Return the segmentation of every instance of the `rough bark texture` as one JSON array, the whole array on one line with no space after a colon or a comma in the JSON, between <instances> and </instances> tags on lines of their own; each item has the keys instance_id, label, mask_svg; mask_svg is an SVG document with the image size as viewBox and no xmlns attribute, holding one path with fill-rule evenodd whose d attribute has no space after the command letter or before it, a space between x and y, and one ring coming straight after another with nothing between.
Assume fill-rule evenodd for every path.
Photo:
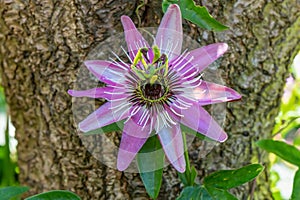
<instances>
[{"instance_id":1,"label":"rough bark texture","mask_svg":"<svg viewBox=\"0 0 300 200\"><path fill-rule=\"evenodd\" d=\"M10 112L19 143L18 148L21 184L31 186L30 194L55 189L65 189L73 191L84 199L149 199L137 174L123 173L107 167L96 160L84 147L76 131L71 108L72 106L71 98L66 91L72 87L76 77L75 73L85 59L89 51L106 38L115 33L121 31L120 16L124 14L128 15L138 22L134 11L141 2L128 0L113 1L109 0L67 0L63 1L47 0L22 1L0 0L0 65L2 81L10 108ZM218 63L227 86L233 87L243 95L243 101L227 104L226 130L229 134L229 141L214 148L206 158L201 158L201 147L199 141L195 141L190 150L190 155L200 175L203 176L215 170L239 167L252 162L259 162L267 165L266 156L253 143L259 139L269 137L273 126L289 65L299 46L300 21L299 16L299 0L251 0L227 1L221 0L207 1L197 2L207 6L212 15L230 27L228 31L217 33L197 29L186 21L184 25L185 31L202 45L217 42L228 42L230 51ZM234 191L240 199L246 199L255 186L254 199L271 199L268 187L268 174L266 170L255 184L245 185ZM161 18L162 14L159 2L145 0L146 5L139 10L142 21L141 26L156 26ZM164 175L164 180L159 199L173 199L180 193L180 185L172 168L166 168ZM105 153L106 149L100 148L99 154ZM99 145L104 145L100 140Z\"/></svg>"}]
</instances>

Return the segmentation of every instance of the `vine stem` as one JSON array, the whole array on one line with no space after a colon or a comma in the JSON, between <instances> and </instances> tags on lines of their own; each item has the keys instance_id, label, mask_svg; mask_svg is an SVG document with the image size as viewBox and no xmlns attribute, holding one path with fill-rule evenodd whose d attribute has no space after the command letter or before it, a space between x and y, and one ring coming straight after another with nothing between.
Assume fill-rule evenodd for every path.
<instances>
[{"instance_id":1,"label":"vine stem","mask_svg":"<svg viewBox=\"0 0 300 200\"><path fill-rule=\"evenodd\" d=\"M272 137L274 137L278 135L279 134L292 123L296 120L300 118L300 117L295 117L293 118L288 122L287 123L285 126L280 128L277 132L272 135Z\"/></svg>"},{"instance_id":2,"label":"vine stem","mask_svg":"<svg viewBox=\"0 0 300 200\"><path fill-rule=\"evenodd\" d=\"M188 152L186 139L186 135L183 131L182 134L184 149L184 156L186 163L186 169L184 173L186 178L187 179L189 184L192 184L190 179L191 175L190 172L191 174L191 169L190 164Z\"/></svg>"}]
</instances>

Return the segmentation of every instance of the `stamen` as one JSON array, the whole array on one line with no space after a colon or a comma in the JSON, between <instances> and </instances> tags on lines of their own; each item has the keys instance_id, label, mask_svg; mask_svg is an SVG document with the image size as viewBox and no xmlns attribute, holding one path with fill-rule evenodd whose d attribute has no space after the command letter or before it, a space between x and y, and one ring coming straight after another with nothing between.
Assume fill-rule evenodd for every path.
<instances>
[{"instance_id":1,"label":"stamen","mask_svg":"<svg viewBox=\"0 0 300 200\"><path fill-rule=\"evenodd\" d=\"M130 106L122 112L120 116L119 114L119 117L117 121L119 121L125 113L129 111L131 108L131 106ZM130 117L127 118L130 119ZM127 121L127 120L126 119L126 121Z\"/></svg>"},{"instance_id":2,"label":"stamen","mask_svg":"<svg viewBox=\"0 0 300 200\"><path fill-rule=\"evenodd\" d=\"M112 70L108 68L106 68L103 72L107 71L105 70L109 71L109 72L119 76L123 78L123 74L120 73L120 72L113 70Z\"/></svg>"},{"instance_id":3,"label":"stamen","mask_svg":"<svg viewBox=\"0 0 300 200\"><path fill-rule=\"evenodd\" d=\"M183 56L184 55L185 55L188 50L189 49L185 49L183 53L172 62L172 64L174 64L180 60ZM189 55L189 52L188 53Z\"/></svg>"},{"instance_id":4,"label":"stamen","mask_svg":"<svg viewBox=\"0 0 300 200\"><path fill-rule=\"evenodd\" d=\"M168 121L172 124L174 125L178 124L173 120L172 120L168 112L166 111L164 112L163 113Z\"/></svg>"},{"instance_id":5,"label":"stamen","mask_svg":"<svg viewBox=\"0 0 300 200\"><path fill-rule=\"evenodd\" d=\"M195 70L197 73L197 69L193 67L189 67L185 72L181 73L181 76L183 76L192 70ZM185 78L185 77L184 76L184 78Z\"/></svg>"},{"instance_id":6,"label":"stamen","mask_svg":"<svg viewBox=\"0 0 300 200\"><path fill-rule=\"evenodd\" d=\"M150 117L149 113L147 116L147 119L144 121L148 122L148 121ZM147 123L145 123L144 124L142 128L143 131L144 129L145 128ZM151 130L150 128L150 134L151 132L152 128Z\"/></svg>"},{"instance_id":7,"label":"stamen","mask_svg":"<svg viewBox=\"0 0 300 200\"><path fill-rule=\"evenodd\" d=\"M108 101L112 102L123 101L127 99L128 97L127 96L122 98L116 99L112 99Z\"/></svg>"},{"instance_id":8,"label":"stamen","mask_svg":"<svg viewBox=\"0 0 300 200\"><path fill-rule=\"evenodd\" d=\"M191 88L195 88L200 86L202 83L202 79L199 79L199 81L196 85L192 85Z\"/></svg>"},{"instance_id":9,"label":"stamen","mask_svg":"<svg viewBox=\"0 0 300 200\"><path fill-rule=\"evenodd\" d=\"M127 52L121 45L121 48L122 50L130 61L131 64L133 62L130 56L129 57L129 53L127 53Z\"/></svg>"},{"instance_id":10,"label":"stamen","mask_svg":"<svg viewBox=\"0 0 300 200\"><path fill-rule=\"evenodd\" d=\"M183 78L181 79L184 80L185 80L195 76L199 73L198 72L197 70L195 71L188 76L186 76ZM182 73L183 76L188 72L192 70L187 70L183 75ZM191 69L192 69L192 68L191 67Z\"/></svg>"},{"instance_id":11,"label":"stamen","mask_svg":"<svg viewBox=\"0 0 300 200\"><path fill-rule=\"evenodd\" d=\"M116 65L122 69L128 71L128 68L127 68L123 66L119 64L121 63L116 62L113 58L109 57L109 58L112 62L112 63ZM126 66L127 66L127 65L126 64Z\"/></svg>"},{"instance_id":12,"label":"stamen","mask_svg":"<svg viewBox=\"0 0 300 200\"><path fill-rule=\"evenodd\" d=\"M202 79L198 77L196 78L195 78L191 80L183 82L182 85L186 85L190 86L195 82L200 80L198 79Z\"/></svg>"},{"instance_id":13,"label":"stamen","mask_svg":"<svg viewBox=\"0 0 300 200\"><path fill-rule=\"evenodd\" d=\"M192 106L192 103L189 103L179 98L177 98L178 103L179 103L184 106L188 108Z\"/></svg>"},{"instance_id":14,"label":"stamen","mask_svg":"<svg viewBox=\"0 0 300 200\"><path fill-rule=\"evenodd\" d=\"M194 56L191 56L191 58L181 66L178 70L179 71L180 71L188 64L194 59Z\"/></svg>"},{"instance_id":15,"label":"stamen","mask_svg":"<svg viewBox=\"0 0 300 200\"><path fill-rule=\"evenodd\" d=\"M124 124L126 124L132 117L133 116L128 116L126 120L125 119Z\"/></svg>"},{"instance_id":16,"label":"stamen","mask_svg":"<svg viewBox=\"0 0 300 200\"><path fill-rule=\"evenodd\" d=\"M144 110L138 121L138 124L142 124L144 119L146 116L146 111L147 111L145 108Z\"/></svg>"},{"instance_id":17,"label":"stamen","mask_svg":"<svg viewBox=\"0 0 300 200\"><path fill-rule=\"evenodd\" d=\"M117 55L117 54L112 51L110 52L113 53L113 54L120 62L126 66L128 65ZM129 70L127 68L123 68L125 67L123 66L118 63L118 66L122 68L122 69ZM116 61L116 63L117 63L117 62Z\"/></svg>"},{"instance_id":18,"label":"stamen","mask_svg":"<svg viewBox=\"0 0 300 200\"><path fill-rule=\"evenodd\" d=\"M178 113L171 107L170 106L170 110L176 115L180 117L184 117L185 116Z\"/></svg>"},{"instance_id":19,"label":"stamen","mask_svg":"<svg viewBox=\"0 0 300 200\"><path fill-rule=\"evenodd\" d=\"M130 104L126 102L122 102L124 103L120 103L120 104L113 107L113 106L108 109L113 110L115 111L113 112L118 112L119 111L123 108L127 106L130 106Z\"/></svg>"},{"instance_id":20,"label":"stamen","mask_svg":"<svg viewBox=\"0 0 300 200\"><path fill-rule=\"evenodd\" d=\"M145 113L149 110L145 109L144 110L141 117L140 118L138 122L138 124L143 124L144 122L144 120L148 113ZM145 122L145 124L146 124L146 123Z\"/></svg>"},{"instance_id":21,"label":"stamen","mask_svg":"<svg viewBox=\"0 0 300 200\"><path fill-rule=\"evenodd\" d=\"M168 76L170 84L171 83L180 81L179 80L179 78L174 70L173 72L172 70L171 74L170 72Z\"/></svg>"},{"instance_id":22,"label":"stamen","mask_svg":"<svg viewBox=\"0 0 300 200\"><path fill-rule=\"evenodd\" d=\"M183 56L185 57L180 58L180 59L177 63L173 65L174 70L175 69L183 62L184 62L190 53L190 52L187 53Z\"/></svg>"},{"instance_id":23,"label":"stamen","mask_svg":"<svg viewBox=\"0 0 300 200\"><path fill-rule=\"evenodd\" d=\"M184 99L177 98L178 102L182 103L184 105L189 107L192 106L192 103L189 103L183 100Z\"/></svg>"},{"instance_id":24,"label":"stamen","mask_svg":"<svg viewBox=\"0 0 300 200\"><path fill-rule=\"evenodd\" d=\"M160 112L160 116L163 122L163 124L169 127L172 127L170 125L162 115L161 117L162 114ZM163 113L163 112L162 111L162 113Z\"/></svg>"},{"instance_id":25,"label":"stamen","mask_svg":"<svg viewBox=\"0 0 300 200\"><path fill-rule=\"evenodd\" d=\"M137 106L131 111L130 116L134 116L141 108L140 106Z\"/></svg>"},{"instance_id":26,"label":"stamen","mask_svg":"<svg viewBox=\"0 0 300 200\"><path fill-rule=\"evenodd\" d=\"M184 84L184 87L187 87L192 89L195 88L199 87L202 83L202 80L200 79L196 79L195 83L197 81L198 81L196 85L190 84L192 85L186 84Z\"/></svg>"},{"instance_id":27,"label":"stamen","mask_svg":"<svg viewBox=\"0 0 300 200\"><path fill-rule=\"evenodd\" d=\"M153 121L155 120L151 119L149 120L151 120L150 125L150 130L149 134L150 136L152 130L153 130L152 126L153 128ZM150 115L149 116L150 118Z\"/></svg>"},{"instance_id":28,"label":"stamen","mask_svg":"<svg viewBox=\"0 0 300 200\"><path fill-rule=\"evenodd\" d=\"M178 108L183 109L184 109L184 110L190 107L191 106L188 106L178 101L178 98L176 103L175 101L174 103L172 104Z\"/></svg>"},{"instance_id":29,"label":"stamen","mask_svg":"<svg viewBox=\"0 0 300 200\"><path fill-rule=\"evenodd\" d=\"M104 91L105 94L115 95L116 94L126 94L123 92L114 92L116 91L112 92Z\"/></svg>"},{"instance_id":30,"label":"stamen","mask_svg":"<svg viewBox=\"0 0 300 200\"><path fill-rule=\"evenodd\" d=\"M159 113L157 116L157 120L155 126L156 124L156 134L159 130L159 124L160 126L159 119Z\"/></svg>"},{"instance_id":31,"label":"stamen","mask_svg":"<svg viewBox=\"0 0 300 200\"><path fill-rule=\"evenodd\" d=\"M124 90L124 86L115 85L111 85L108 87L114 87L112 88L120 89Z\"/></svg>"},{"instance_id":32,"label":"stamen","mask_svg":"<svg viewBox=\"0 0 300 200\"><path fill-rule=\"evenodd\" d=\"M180 109L184 109L184 110L188 108L189 107L181 107L181 106L176 104L175 102L173 105L178 108Z\"/></svg>"}]
</instances>

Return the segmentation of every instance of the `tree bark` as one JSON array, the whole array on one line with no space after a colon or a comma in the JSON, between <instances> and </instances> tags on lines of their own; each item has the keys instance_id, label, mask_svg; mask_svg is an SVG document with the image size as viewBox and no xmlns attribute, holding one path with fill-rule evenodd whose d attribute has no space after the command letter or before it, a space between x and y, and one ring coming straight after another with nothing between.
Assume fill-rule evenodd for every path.
<instances>
[{"instance_id":1,"label":"tree bark","mask_svg":"<svg viewBox=\"0 0 300 200\"><path fill-rule=\"evenodd\" d=\"M106 166L93 157L82 143L75 128L76 124L73 118L71 97L67 93L67 89L72 89L76 78L76 72L80 67L91 49L111 35L122 31L120 20L121 15L128 15L138 24L138 20L135 10L143 1L117 0L70 0L60 1L48 0L22 1L0 0L0 70L13 124L16 128L16 136L18 140L18 161L20 169L20 183L31 187L29 194L34 194L53 189L66 189L75 192L83 199L149 199L138 174L120 172ZM241 101L227 104L225 128L230 138L224 143L217 146L205 157L201 157L203 146L199 140L195 140L189 150L192 162L202 177L216 170L241 167L251 162L258 162L268 167L267 155L254 145L257 140L270 137L275 118L278 113L280 99L288 72L288 68L299 47L300 20L299 15L299 1L295 0L250 0L228 1L219 0L209 1L203 0L200 4L205 5L213 16L231 28L227 31L218 33L196 28L188 22L184 21L184 32L199 42L199 46L217 42L227 42L230 47L229 52L217 61L221 74L227 85L241 93L243 97ZM271 199L268 171L266 169L257 181L245 185L233 191L240 199L246 199L254 191L254 199ZM163 15L160 2L145 0L145 5L138 10L142 20L141 27L157 26ZM174 199L180 192L180 186L175 170L169 167L164 170L164 177L159 199ZM104 142L100 140L98 146L100 155L108 151ZM112 133L109 137L115 137L118 144L119 133Z\"/></svg>"}]
</instances>

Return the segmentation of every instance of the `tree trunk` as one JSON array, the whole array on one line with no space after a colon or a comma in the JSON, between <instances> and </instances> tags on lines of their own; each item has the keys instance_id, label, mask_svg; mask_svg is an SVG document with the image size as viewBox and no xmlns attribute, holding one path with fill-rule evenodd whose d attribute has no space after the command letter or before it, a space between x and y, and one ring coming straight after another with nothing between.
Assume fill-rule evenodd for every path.
<instances>
[{"instance_id":1,"label":"tree trunk","mask_svg":"<svg viewBox=\"0 0 300 200\"><path fill-rule=\"evenodd\" d=\"M75 192L83 199L149 199L137 174L119 172L104 165L91 155L83 144L75 128L76 124L73 118L71 98L66 91L73 88L77 72L91 49L108 37L122 30L120 19L121 15L128 15L138 24L138 20L135 10L143 1L118 0L120 1L104 0L74 0L56 1L50 0L20 1L0 0L0 65L2 80L10 110L10 114L15 127L18 141L18 161L20 169L20 183L31 187L30 195L53 189L66 189ZM299 15L299 0L263 0L251 1L247 0L229 1L218 0L210 1L203 0L201 4L206 6L212 15L225 24L229 26L230 30L219 33L198 29L188 22L184 22L184 31L199 42L199 46L217 42L227 42L231 49L218 62L225 84L241 93L243 97L241 101L227 104L225 128L230 137L226 142L215 147L206 157L202 158L201 143L196 139L189 151L194 165L202 177L216 170L240 167L252 162L258 162L268 166L266 155L253 144L259 139L270 137L279 106L280 99L290 63L295 54L299 49L300 20ZM268 173L266 169L257 181L243 186L234 191L240 199L246 199L254 189L254 199L270 199ZM146 4L139 9L142 27L156 26L163 15L160 2L144 0ZM159 199L174 199L180 192L180 185L173 168L169 167L164 172L163 183ZM104 141L99 141L99 156L110 150L105 147ZM112 133L111 137L119 138L120 134Z\"/></svg>"}]
</instances>

